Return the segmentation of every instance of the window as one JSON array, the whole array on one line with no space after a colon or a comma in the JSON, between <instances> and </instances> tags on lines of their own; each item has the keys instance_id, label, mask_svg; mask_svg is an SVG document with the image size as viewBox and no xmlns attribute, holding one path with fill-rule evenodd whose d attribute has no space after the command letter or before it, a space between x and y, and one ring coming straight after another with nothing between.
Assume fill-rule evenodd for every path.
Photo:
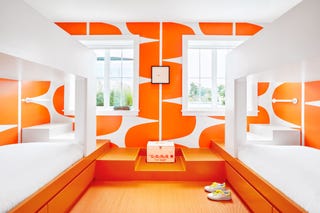
<instances>
[{"instance_id":1,"label":"window","mask_svg":"<svg viewBox=\"0 0 320 213\"><path fill-rule=\"evenodd\" d=\"M241 40L233 38L219 37L189 36L184 36L183 41L184 42L183 49L183 105L182 109L183 115L196 115L200 114L209 115L224 115L225 97L225 81L226 61L226 57L229 52L244 41L243 38Z\"/></svg>"},{"instance_id":2,"label":"window","mask_svg":"<svg viewBox=\"0 0 320 213\"><path fill-rule=\"evenodd\" d=\"M101 115L138 115L138 75L139 77L138 61L139 43L136 37L130 38L126 36L113 37L98 37L98 39L94 39L94 37L89 37L90 40L85 39L80 41L93 50L96 56L97 63L95 72L96 74L96 81L97 85L96 90L96 99L97 113Z\"/></svg>"}]
</instances>

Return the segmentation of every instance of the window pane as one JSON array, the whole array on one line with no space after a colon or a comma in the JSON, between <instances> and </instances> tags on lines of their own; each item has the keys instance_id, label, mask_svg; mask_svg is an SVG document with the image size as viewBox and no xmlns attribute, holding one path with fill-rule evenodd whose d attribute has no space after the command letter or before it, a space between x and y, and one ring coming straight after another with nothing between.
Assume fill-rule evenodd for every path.
<instances>
[{"instance_id":1,"label":"window pane","mask_svg":"<svg viewBox=\"0 0 320 213\"><path fill-rule=\"evenodd\" d=\"M97 68L96 72L97 82L97 106L104 106L105 102L106 94L109 94L109 107L120 106L133 106L134 70L134 51L131 47L126 49L99 49L95 50L97 58ZM104 83L107 79L108 83L108 88L104 88ZM108 76L104 76L106 72L107 70ZM107 69L104 67L107 66Z\"/></svg>"},{"instance_id":2,"label":"window pane","mask_svg":"<svg viewBox=\"0 0 320 213\"><path fill-rule=\"evenodd\" d=\"M212 83L211 79L202 79L200 83L200 101L204 103L211 103L212 101Z\"/></svg>"},{"instance_id":3,"label":"window pane","mask_svg":"<svg viewBox=\"0 0 320 213\"><path fill-rule=\"evenodd\" d=\"M225 87L224 83L222 84L218 84L217 91L217 105L220 106L225 106Z\"/></svg>"},{"instance_id":4,"label":"window pane","mask_svg":"<svg viewBox=\"0 0 320 213\"><path fill-rule=\"evenodd\" d=\"M104 106L104 79L97 79L97 88L96 92L97 90L96 97L96 106Z\"/></svg>"},{"instance_id":5,"label":"window pane","mask_svg":"<svg viewBox=\"0 0 320 213\"><path fill-rule=\"evenodd\" d=\"M123 61L122 66L122 76L124 77L128 77L133 78L134 70L133 72L134 68L134 64L133 61Z\"/></svg>"},{"instance_id":6,"label":"window pane","mask_svg":"<svg viewBox=\"0 0 320 213\"><path fill-rule=\"evenodd\" d=\"M212 50L210 49L201 49L200 52L200 74L201 78L206 77L211 77L212 75Z\"/></svg>"},{"instance_id":7,"label":"window pane","mask_svg":"<svg viewBox=\"0 0 320 213\"><path fill-rule=\"evenodd\" d=\"M96 70L95 74L96 72L96 77L99 78L104 78L104 71L105 67L104 60L97 60Z\"/></svg>"},{"instance_id":8,"label":"window pane","mask_svg":"<svg viewBox=\"0 0 320 213\"><path fill-rule=\"evenodd\" d=\"M122 101L122 106L132 106L133 104L133 80L129 78L130 79L123 79L122 94L121 103Z\"/></svg>"},{"instance_id":9,"label":"window pane","mask_svg":"<svg viewBox=\"0 0 320 213\"><path fill-rule=\"evenodd\" d=\"M110 62L109 76L112 78L117 77L121 77L121 61L118 60L114 61L113 60L111 61Z\"/></svg>"},{"instance_id":10,"label":"window pane","mask_svg":"<svg viewBox=\"0 0 320 213\"><path fill-rule=\"evenodd\" d=\"M97 58L104 58L105 56L105 49L97 49L93 50Z\"/></svg>"},{"instance_id":11,"label":"window pane","mask_svg":"<svg viewBox=\"0 0 320 213\"><path fill-rule=\"evenodd\" d=\"M218 49L217 52L217 78L223 79L225 78L226 64L226 58L227 54L232 50L230 49Z\"/></svg>"},{"instance_id":12,"label":"window pane","mask_svg":"<svg viewBox=\"0 0 320 213\"><path fill-rule=\"evenodd\" d=\"M110 79L109 83L110 83L109 103L109 106L120 106L121 104L121 79Z\"/></svg>"},{"instance_id":13,"label":"window pane","mask_svg":"<svg viewBox=\"0 0 320 213\"><path fill-rule=\"evenodd\" d=\"M200 97L200 95L199 84L198 79L189 79L188 84L188 100L191 102L198 102Z\"/></svg>"},{"instance_id":14,"label":"window pane","mask_svg":"<svg viewBox=\"0 0 320 213\"><path fill-rule=\"evenodd\" d=\"M191 78L198 78L199 76L199 69L200 65L199 58L199 49L189 49L188 52L188 77Z\"/></svg>"},{"instance_id":15,"label":"window pane","mask_svg":"<svg viewBox=\"0 0 320 213\"><path fill-rule=\"evenodd\" d=\"M121 54L121 49L110 49L110 59L113 60L121 60L122 52Z\"/></svg>"},{"instance_id":16,"label":"window pane","mask_svg":"<svg viewBox=\"0 0 320 213\"><path fill-rule=\"evenodd\" d=\"M113 106L132 106L133 104L133 79L129 78L125 78L121 79L122 78L118 78L114 79L110 79L110 104L108 105Z\"/></svg>"},{"instance_id":17,"label":"window pane","mask_svg":"<svg viewBox=\"0 0 320 213\"><path fill-rule=\"evenodd\" d=\"M124 60L132 60L133 61L134 56L133 49L123 49L122 52L122 56Z\"/></svg>"}]
</instances>

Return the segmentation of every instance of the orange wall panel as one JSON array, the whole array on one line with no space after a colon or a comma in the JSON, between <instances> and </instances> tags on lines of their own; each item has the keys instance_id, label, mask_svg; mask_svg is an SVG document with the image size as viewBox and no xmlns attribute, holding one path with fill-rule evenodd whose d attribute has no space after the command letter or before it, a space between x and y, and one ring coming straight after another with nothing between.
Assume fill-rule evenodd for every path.
<instances>
[{"instance_id":1,"label":"orange wall panel","mask_svg":"<svg viewBox=\"0 0 320 213\"><path fill-rule=\"evenodd\" d=\"M177 138L182 137L186 135L189 135L194 129L196 122L196 118L193 116L182 116L181 113L181 106L180 104L168 103L164 102L163 105L163 127L162 125L163 133L163 138L164 140Z\"/></svg>"},{"instance_id":2,"label":"orange wall panel","mask_svg":"<svg viewBox=\"0 0 320 213\"><path fill-rule=\"evenodd\" d=\"M125 141L126 147L146 147L148 141L157 141L159 140L158 136L158 132L159 126L158 122L153 122L155 123L149 123L137 125L128 130L128 132L126 134Z\"/></svg>"},{"instance_id":3,"label":"orange wall panel","mask_svg":"<svg viewBox=\"0 0 320 213\"><path fill-rule=\"evenodd\" d=\"M313 106L305 105L305 145L308 146L320 149L320 137L319 130L320 112L320 108L315 106Z\"/></svg>"},{"instance_id":4,"label":"orange wall panel","mask_svg":"<svg viewBox=\"0 0 320 213\"><path fill-rule=\"evenodd\" d=\"M159 118L159 86L160 85L156 84L144 83L146 84L140 84L139 89L140 94L139 101L139 110L140 108L139 116L141 117L158 120Z\"/></svg>"},{"instance_id":5,"label":"orange wall panel","mask_svg":"<svg viewBox=\"0 0 320 213\"><path fill-rule=\"evenodd\" d=\"M18 141L18 128L12 128L5 131L1 132L0 133L0 146L3 145L12 144L16 144Z\"/></svg>"},{"instance_id":6,"label":"orange wall panel","mask_svg":"<svg viewBox=\"0 0 320 213\"><path fill-rule=\"evenodd\" d=\"M268 89L270 84L269 82L258 82L258 96L260 96L264 94Z\"/></svg>"},{"instance_id":7,"label":"orange wall panel","mask_svg":"<svg viewBox=\"0 0 320 213\"><path fill-rule=\"evenodd\" d=\"M39 104L22 102L21 105L21 124L22 128L40 124L49 123L50 121L50 114L48 110L45 106ZM22 84L21 95L22 99L29 98L34 98L38 96L44 95L48 90L50 86L50 82L44 81L23 81Z\"/></svg>"},{"instance_id":8,"label":"orange wall panel","mask_svg":"<svg viewBox=\"0 0 320 213\"><path fill-rule=\"evenodd\" d=\"M290 99L297 98L298 100L298 104L286 103L273 103L272 105L274 113L280 118L284 120L292 123L297 125L301 125L301 103L300 105L301 99L301 83L284 83L276 88L273 94L272 98L279 99Z\"/></svg>"},{"instance_id":9,"label":"orange wall panel","mask_svg":"<svg viewBox=\"0 0 320 213\"><path fill-rule=\"evenodd\" d=\"M270 118L267 110L261 106L258 106L258 115L256 116L247 116L247 131L250 131L249 126L251 124L269 124L270 122Z\"/></svg>"},{"instance_id":10,"label":"orange wall panel","mask_svg":"<svg viewBox=\"0 0 320 213\"><path fill-rule=\"evenodd\" d=\"M305 145L308 146L320 149L320 138L319 129L320 111L320 107L316 105L313 105L305 104ZM316 102L320 100L320 81L314 81L312 82L306 82L305 85L305 102L309 103L310 102Z\"/></svg>"},{"instance_id":11,"label":"orange wall panel","mask_svg":"<svg viewBox=\"0 0 320 213\"><path fill-rule=\"evenodd\" d=\"M90 30L89 34L92 35L107 35L105 34L112 35L120 35L122 34L119 28L113 25L105 23L99 22L91 22L90 25Z\"/></svg>"},{"instance_id":12,"label":"orange wall panel","mask_svg":"<svg viewBox=\"0 0 320 213\"><path fill-rule=\"evenodd\" d=\"M211 141L220 142L224 142L225 140L225 125L223 124L219 124L214 126L209 127L202 131L199 142L199 147L209 148L211 145Z\"/></svg>"},{"instance_id":13,"label":"orange wall panel","mask_svg":"<svg viewBox=\"0 0 320 213\"><path fill-rule=\"evenodd\" d=\"M255 34L261 30L262 28L263 27L254 24L246 23L236 23L236 35L241 36L250 36Z\"/></svg>"},{"instance_id":14,"label":"orange wall panel","mask_svg":"<svg viewBox=\"0 0 320 213\"><path fill-rule=\"evenodd\" d=\"M194 35L194 31L189 27L185 25L177 23L168 22L164 22L166 23L163 23L163 43L162 47L163 59L168 59L172 58L181 57L182 55L182 35Z\"/></svg>"},{"instance_id":15,"label":"orange wall panel","mask_svg":"<svg viewBox=\"0 0 320 213\"><path fill-rule=\"evenodd\" d=\"M65 31L69 33L71 35L86 35L87 33L87 24L84 22L56 22L55 24L57 25Z\"/></svg>"},{"instance_id":16,"label":"orange wall panel","mask_svg":"<svg viewBox=\"0 0 320 213\"><path fill-rule=\"evenodd\" d=\"M122 122L122 116L97 116L96 119L96 132L97 136L98 136L111 133L119 129Z\"/></svg>"},{"instance_id":17,"label":"orange wall panel","mask_svg":"<svg viewBox=\"0 0 320 213\"><path fill-rule=\"evenodd\" d=\"M54 108L59 114L64 115L64 86L62 86L58 88L57 89L54 94L53 99L53 104Z\"/></svg>"},{"instance_id":18,"label":"orange wall panel","mask_svg":"<svg viewBox=\"0 0 320 213\"><path fill-rule=\"evenodd\" d=\"M140 76L143 77L147 78L151 78L151 66L158 65L159 65L159 42L155 41L157 42L152 42L144 43L140 44L139 66Z\"/></svg>"},{"instance_id":19,"label":"orange wall panel","mask_svg":"<svg viewBox=\"0 0 320 213\"><path fill-rule=\"evenodd\" d=\"M21 107L22 109L21 116L22 122L21 126L22 128L37 125L48 123L50 122L50 115L48 110L46 107L39 104L31 103L22 103Z\"/></svg>"},{"instance_id":20,"label":"orange wall panel","mask_svg":"<svg viewBox=\"0 0 320 213\"><path fill-rule=\"evenodd\" d=\"M48 91L50 86L50 82L48 81L22 81L22 88L21 93L22 99L29 97L29 98L39 96L44 94Z\"/></svg>"},{"instance_id":21,"label":"orange wall panel","mask_svg":"<svg viewBox=\"0 0 320 213\"><path fill-rule=\"evenodd\" d=\"M165 66L169 66L170 68L170 83L168 84L163 84L162 89L163 87L163 99L167 99L181 97L182 95L182 80L181 82L182 76L182 65L177 63L165 62L162 64Z\"/></svg>"},{"instance_id":22,"label":"orange wall panel","mask_svg":"<svg viewBox=\"0 0 320 213\"><path fill-rule=\"evenodd\" d=\"M130 22L126 24L127 26L127 27L132 34L139 35L142 37L153 39L159 39L160 37L160 23L158 22L146 22L148 23L140 22Z\"/></svg>"},{"instance_id":23,"label":"orange wall panel","mask_svg":"<svg viewBox=\"0 0 320 213\"><path fill-rule=\"evenodd\" d=\"M204 22L200 22L199 25L200 28L203 33L203 34L208 35L232 35L233 31L233 23L220 23Z\"/></svg>"},{"instance_id":24,"label":"orange wall panel","mask_svg":"<svg viewBox=\"0 0 320 213\"><path fill-rule=\"evenodd\" d=\"M18 81L14 80L11 80L0 78L0 99L2 103L0 105L0 125L3 124L17 124L18 122Z\"/></svg>"}]
</instances>

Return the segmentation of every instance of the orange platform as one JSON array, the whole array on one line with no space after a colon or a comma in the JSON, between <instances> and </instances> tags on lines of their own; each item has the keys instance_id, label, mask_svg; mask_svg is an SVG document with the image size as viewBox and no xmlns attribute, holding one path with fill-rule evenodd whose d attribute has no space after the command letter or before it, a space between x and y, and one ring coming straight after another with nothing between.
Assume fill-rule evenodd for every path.
<instances>
[{"instance_id":1,"label":"orange platform","mask_svg":"<svg viewBox=\"0 0 320 213\"><path fill-rule=\"evenodd\" d=\"M219 155L215 154L212 150L204 148L176 148L176 153L175 162L171 163L146 163L146 150L143 148L111 148L104 154L97 159L96 163L95 180L103 181L118 180L158 180L181 181L225 181L226 178L225 173L225 161Z\"/></svg>"}]
</instances>

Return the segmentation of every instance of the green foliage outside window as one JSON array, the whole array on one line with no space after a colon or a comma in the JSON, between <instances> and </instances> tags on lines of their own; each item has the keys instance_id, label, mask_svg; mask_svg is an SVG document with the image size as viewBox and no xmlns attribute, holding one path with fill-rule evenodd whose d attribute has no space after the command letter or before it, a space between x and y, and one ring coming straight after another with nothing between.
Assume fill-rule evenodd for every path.
<instances>
[{"instance_id":1,"label":"green foliage outside window","mask_svg":"<svg viewBox=\"0 0 320 213\"><path fill-rule=\"evenodd\" d=\"M219 85L218 88L218 102L219 104L224 106L225 104L225 86L223 85Z\"/></svg>"},{"instance_id":2,"label":"green foliage outside window","mask_svg":"<svg viewBox=\"0 0 320 213\"><path fill-rule=\"evenodd\" d=\"M96 106L104 106L104 96L103 92L99 91L101 92L97 92L96 97Z\"/></svg>"},{"instance_id":3,"label":"green foliage outside window","mask_svg":"<svg viewBox=\"0 0 320 213\"><path fill-rule=\"evenodd\" d=\"M110 106L131 106L133 105L133 101L131 89L129 87L125 87L121 93L121 90L119 89L115 89L111 90L110 95L110 97L109 102Z\"/></svg>"},{"instance_id":4,"label":"green foliage outside window","mask_svg":"<svg viewBox=\"0 0 320 213\"><path fill-rule=\"evenodd\" d=\"M207 103L212 101L212 92L210 88L203 87L199 88L200 87L193 82L190 84L189 97L189 101L192 102L202 102ZM217 89L218 94L217 101L219 105L225 105L225 86L223 85L219 85Z\"/></svg>"},{"instance_id":5,"label":"green foliage outside window","mask_svg":"<svg viewBox=\"0 0 320 213\"><path fill-rule=\"evenodd\" d=\"M211 90L212 89L203 87L199 88L193 81L190 86L189 95L189 100L192 102L211 102L212 98Z\"/></svg>"}]
</instances>

